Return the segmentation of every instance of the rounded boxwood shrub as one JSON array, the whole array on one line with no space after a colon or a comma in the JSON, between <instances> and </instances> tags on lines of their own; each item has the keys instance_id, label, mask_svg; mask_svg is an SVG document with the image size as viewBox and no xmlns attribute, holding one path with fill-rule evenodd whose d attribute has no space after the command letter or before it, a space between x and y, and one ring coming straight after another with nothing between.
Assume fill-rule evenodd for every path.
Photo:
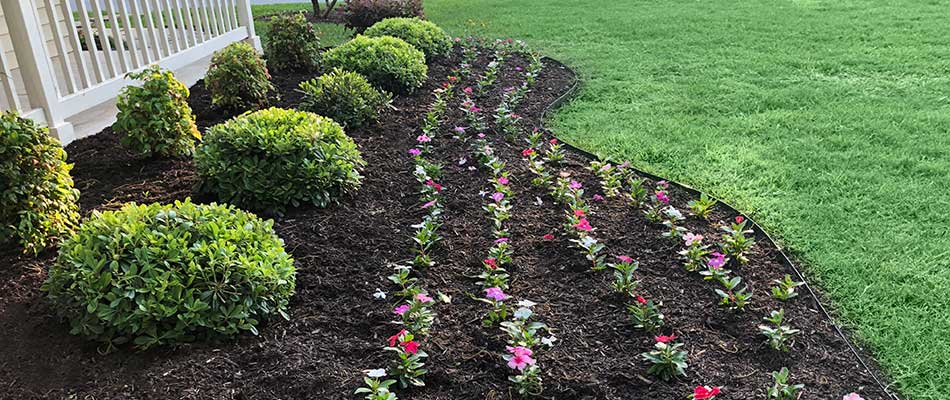
<instances>
[{"instance_id":1,"label":"rounded boxwood shrub","mask_svg":"<svg viewBox=\"0 0 950 400\"><path fill-rule=\"evenodd\" d=\"M121 142L135 152L147 155L159 154L164 156L183 155L191 155L195 141L202 138L195 124L192 110L187 102L189 90L182 82L178 81L170 71L160 69L157 65L136 73L128 73L129 78L143 81L143 86L126 86L119 95L117 101L118 114L112 127L116 132L124 133Z\"/></svg>"},{"instance_id":2,"label":"rounded boxwood shrub","mask_svg":"<svg viewBox=\"0 0 950 400\"><path fill-rule=\"evenodd\" d=\"M69 320L74 334L113 345L131 344L143 349L159 345L230 336L246 330L257 334L256 325L270 316L280 315L287 319L287 304L294 291L295 275L293 261L272 229L272 221L264 221L254 215L226 205L196 205L187 200L170 205L153 204L145 205L127 204L117 211L96 212L82 223L75 233L62 243L56 264L50 268L48 278L43 287L58 312Z\"/></svg>"},{"instance_id":3,"label":"rounded boxwood shrub","mask_svg":"<svg viewBox=\"0 0 950 400\"><path fill-rule=\"evenodd\" d=\"M344 193L356 189L362 180L358 170L365 164L354 141L344 134L342 127L331 119L307 112L274 108L269 108L240 116L209 129L195 156L196 167L201 180L200 190L217 195L222 201L247 209L281 213L289 206L308 204L324 207L336 201Z\"/></svg>"},{"instance_id":4,"label":"rounded boxwood shrub","mask_svg":"<svg viewBox=\"0 0 950 400\"><path fill-rule=\"evenodd\" d=\"M417 17L424 18L423 0L348 0L345 4L343 10L343 17L344 25L348 28L353 29L357 32L362 32L374 24L387 18L402 17Z\"/></svg>"},{"instance_id":5,"label":"rounded boxwood shrub","mask_svg":"<svg viewBox=\"0 0 950 400\"><path fill-rule=\"evenodd\" d=\"M337 68L329 73L308 81L301 82L299 86L304 95L299 108L305 111L313 112L331 118L347 127L358 127L369 121L377 120L381 108L387 105L391 100L391 96L387 93L379 91L372 86L364 76L354 72L344 71Z\"/></svg>"},{"instance_id":6,"label":"rounded boxwood shrub","mask_svg":"<svg viewBox=\"0 0 950 400\"><path fill-rule=\"evenodd\" d=\"M74 189L70 172L72 165L66 163L67 156L58 140L48 135L48 130L29 119L23 118L10 111L4 111L0 116L0 245L12 241L17 242L27 251L37 252L47 246L53 239L70 232L79 219L77 200L80 193Z\"/></svg>"},{"instance_id":7,"label":"rounded boxwood shrub","mask_svg":"<svg viewBox=\"0 0 950 400\"><path fill-rule=\"evenodd\" d=\"M432 60L435 56L444 56L451 51L453 44L452 38L434 23L416 18L387 18L375 24L365 31L364 35L372 37L390 36L400 38L423 52L428 60Z\"/></svg>"},{"instance_id":8,"label":"rounded boxwood shrub","mask_svg":"<svg viewBox=\"0 0 950 400\"><path fill-rule=\"evenodd\" d=\"M278 15L271 18L269 29L266 34L265 47L265 53L268 67L276 71L309 71L315 69L319 63L320 37L302 12Z\"/></svg>"},{"instance_id":9,"label":"rounded boxwood shrub","mask_svg":"<svg viewBox=\"0 0 950 400\"><path fill-rule=\"evenodd\" d=\"M374 85L388 91L411 91L422 86L426 79L428 70L425 61L425 54L401 39L389 36L373 37L358 35L357 37L324 53L324 61L327 66L340 68L362 74Z\"/></svg>"},{"instance_id":10,"label":"rounded boxwood shrub","mask_svg":"<svg viewBox=\"0 0 950 400\"><path fill-rule=\"evenodd\" d=\"M274 88L270 81L271 77L263 60L253 46L245 42L234 42L223 49L213 54L209 68L204 80L205 85L211 94L211 102L215 106L231 110L241 110L258 109L267 105L268 95Z\"/></svg>"}]
</instances>

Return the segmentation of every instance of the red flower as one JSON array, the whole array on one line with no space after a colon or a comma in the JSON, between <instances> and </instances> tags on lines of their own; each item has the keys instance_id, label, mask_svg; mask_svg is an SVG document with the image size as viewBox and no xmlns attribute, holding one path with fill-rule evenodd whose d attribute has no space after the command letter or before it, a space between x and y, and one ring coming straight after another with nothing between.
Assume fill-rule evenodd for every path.
<instances>
[{"instance_id":1,"label":"red flower","mask_svg":"<svg viewBox=\"0 0 950 400\"><path fill-rule=\"evenodd\" d=\"M657 336L656 335L655 340L660 343L667 343L671 342L676 339L676 334L672 334L668 336L664 335Z\"/></svg>"},{"instance_id":2,"label":"red flower","mask_svg":"<svg viewBox=\"0 0 950 400\"><path fill-rule=\"evenodd\" d=\"M442 88L447 88L451 85L450 84L449 82L443 82L442 86L444 87Z\"/></svg>"},{"instance_id":3,"label":"red flower","mask_svg":"<svg viewBox=\"0 0 950 400\"><path fill-rule=\"evenodd\" d=\"M543 239L549 241L554 239L555 238L553 234L549 233L544 235L543 234Z\"/></svg>"},{"instance_id":4,"label":"red flower","mask_svg":"<svg viewBox=\"0 0 950 400\"><path fill-rule=\"evenodd\" d=\"M495 269L499 266L497 266L497 262L495 258L488 258L483 261L485 265L491 269Z\"/></svg>"},{"instance_id":5,"label":"red flower","mask_svg":"<svg viewBox=\"0 0 950 400\"><path fill-rule=\"evenodd\" d=\"M743 223L745 220L745 218L744 217L740 215L735 217L735 222L739 224Z\"/></svg>"},{"instance_id":6,"label":"red flower","mask_svg":"<svg viewBox=\"0 0 950 400\"><path fill-rule=\"evenodd\" d=\"M399 341L400 336L405 335L403 334L409 333L404 329L403 329L396 334L388 338L390 347L395 346L397 341Z\"/></svg>"},{"instance_id":7,"label":"red flower","mask_svg":"<svg viewBox=\"0 0 950 400\"><path fill-rule=\"evenodd\" d=\"M453 76L449 76L448 79L449 82L455 82L457 79L457 77Z\"/></svg>"},{"instance_id":8,"label":"red flower","mask_svg":"<svg viewBox=\"0 0 950 400\"><path fill-rule=\"evenodd\" d=\"M643 305L646 305L648 302L645 298L641 296L637 296L636 301L637 299L637 302Z\"/></svg>"},{"instance_id":9,"label":"red flower","mask_svg":"<svg viewBox=\"0 0 950 400\"><path fill-rule=\"evenodd\" d=\"M418 350L418 343L414 341L407 341L409 342L404 342L400 344L401 348L402 346L406 352L412 354L416 354Z\"/></svg>"},{"instance_id":10,"label":"red flower","mask_svg":"<svg viewBox=\"0 0 950 400\"><path fill-rule=\"evenodd\" d=\"M534 154L535 154L535 150L530 148L526 149L525 148L522 152L522 156L524 157L528 157Z\"/></svg>"},{"instance_id":11,"label":"red flower","mask_svg":"<svg viewBox=\"0 0 950 400\"><path fill-rule=\"evenodd\" d=\"M444 188L441 185L435 182L431 179L430 178L427 182L426 180L426 185L433 187L436 191L440 191Z\"/></svg>"},{"instance_id":12,"label":"red flower","mask_svg":"<svg viewBox=\"0 0 950 400\"><path fill-rule=\"evenodd\" d=\"M585 214L584 210L580 209L577 209L573 211L574 215L580 217L584 217L585 215Z\"/></svg>"},{"instance_id":13,"label":"red flower","mask_svg":"<svg viewBox=\"0 0 950 400\"><path fill-rule=\"evenodd\" d=\"M714 398L716 395L720 394L721 390L719 387L697 386L694 391L693 399L698 400L706 400Z\"/></svg>"}]
</instances>

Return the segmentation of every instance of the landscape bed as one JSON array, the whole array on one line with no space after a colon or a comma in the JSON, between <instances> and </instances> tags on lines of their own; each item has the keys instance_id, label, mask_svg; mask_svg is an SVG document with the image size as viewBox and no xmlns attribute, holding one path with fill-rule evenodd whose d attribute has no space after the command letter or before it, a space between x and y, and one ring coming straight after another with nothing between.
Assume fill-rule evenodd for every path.
<instances>
[{"instance_id":1,"label":"landscape bed","mask_svg":"<svg viewBox=\"0 0 950 400\"><path fill-rule=\"evenodd\" d=\"M397 288L387 279L396 264L411 264L413 227L427 212L421 203L411 155L433 96L462 61L458 45L451 55L430 61L427 82L412 94L398 96L379 122L345 132L356 141L367 164L361 188L338 205L322 209L304 206L271 217L297 267L296 294L291 300L289 321L275 320L260 327L259 336L242 335L237 340L136 352L126 349L102 355L96 345L68 334L69 328L56 317L39 288L56 256L52 249L33 257L5 248L0 255L0 283L0 326L5 331L0 353L0 382L10 382L3 395L12 398L94 398L351 399L366 370L388 366L387 338L398 331L391 299L373 295ZM532 319L544 322L556 339L551 346L537 346L535 358L542 369L543 398L588 399L683 399L697 386L722 386L721 399L762 398L773 382L771 373L788 366L793 384L805 384L803 399L837 399L854 391L871 400L888 398L809 295L781 303L770 296L772 282L792 273L776 246L758 233L745 266L730 266L755 296L742 313L718 307L717 285L683 269L682 240L661 237L669 228L653 222L621 196L595 201L589 196L603 191L586 155L569 150L556 174L582 184L591 210L586 214L611 263L615 256L628 256L638 261L636 294L659 302L666 321L656 335L675 335L689 355L686 376L665 383L652 377L641 354L655 348L655 335L632 327L626 305L631 301L611 289L612 271L591 271L591 264L563 232L565 209L544 189L530 184L535 176L528 168L525 136L540 124L543 111L572 87L575 77L571 69L545 58L537 82L517 110L523 135L507 141L490 118L486 139L509 173L512 213L506 225L514 253L509 265L511 298L536 302ZM452 128L470 125L459 106L462 87L473 86L493 54L483 47L470 74L459 76L455 92L427 156L442 164L442 240L431 254L435 266L417 271L419 281L436 300L434 325L420 346L427 352L425 386L396 390L403 399L497 399L515 397L504 360L505 338L499 327L482 327L486 307L475 278L495 237L485 209L493 185L472 151L473 133L466 142L451 136ZM215 201L194 191L198 180L191 158L141 158L119 146L119 135L109 130L67 146L84 216L95 210L113 210L128 202ZM516 52L499 65L497 81L475 99L483 110L495 110L506 88L520 86L530 60ZM771 310L785 309L785 323L800 330L787 354L770 348L758 328ZM201 131L234 116L211 107L209 95L201 83L192 88L190 103ZM716 221L732 222L737 216L716 205L708 221L690 215L679 225L713 243L723 235ZM298 83L320 73L273 76L279 95L271 105L292 108L301 101ZM692 193L674 185L669 188L670 204L686 212ZM545 145L553 137L542 131ZM647 180L647 188L663 184Z\"/></svg>"}]
</instances>

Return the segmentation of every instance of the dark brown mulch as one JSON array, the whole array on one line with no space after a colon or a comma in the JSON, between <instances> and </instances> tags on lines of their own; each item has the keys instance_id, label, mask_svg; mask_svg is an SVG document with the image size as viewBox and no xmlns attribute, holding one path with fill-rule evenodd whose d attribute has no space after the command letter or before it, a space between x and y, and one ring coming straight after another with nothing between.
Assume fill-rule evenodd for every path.
<instances>
[{"instance_id":1,"label":"dark brown mulch","mask_svg":"<svg viewBox=\"0 0 950 400\"><path fill-rule=\"evenodd\" d=\"M278 321L261 327L260 334L217 344L197 344L140 353L126 350L104 355L94 345L68 334L68 327L54 317L39 288L56 254L51 249L37 257L21 256L12 249L0 250L0 387L1 398L284 399L351 399L364 369L385 367L390 355L381 349L386 338L399 328L390 322L392 303L372 298L377 288L388 290L390 264L410 260L410 226L421 219L411 161L405 153L413 144L431 93L459 61L458 54L432 63L428 84L414 95L400 96L378 124L347 132L357 141L368 164L363 187L340 205L326 209L302 208L276 220L276 228L297 262L297 292L292 301L292 321ZM717 308L713 286L681 268L676 252L680 244L660 237L662 227L648 223L640 212L615 199L593 204L591 221L613 254L627 254L641 261L640 289L644 296L662 300L668 331L679 335L690 353L688 377L669 383L652 380L639 354L652 348L653 338L629 325L623 303L609 288L609 273L590 273L585 259L561 236L549 243L540 236L558 230L563 212L544 192L533 187L520 155L523 143L509 143L491 133L495 148L513 173L514 211L511 236L516 250L511 295L536 301L538 318L549 325L559 339L554 348L539 353L545 386L544 399L683 399L697 385L724 385L723 399L761 399L771 382L770 372L788 366L794 382L807 385L803 399L835 399L856 390L867 399L886 399L809 297L805 296L783 305L768 297L770 282L786 274L775 246L761 239L746 266L737 269L757 296L745 314L736 314ZM467 146L443 134L435 143L445 168L446 207L442 246L435 256L437 265L420 277L427 290L452 296L452 304L439 304L433 333L422 346L430 355L426 387L400 392L401 399L510 399L507 369L501 359L504 343L500 330L482 328L479 321L486 308L467 295L479 291L471 278L490 245L491 234L479 191L488 189L485 172L474 170ZM120 148L117 135L108 130L68 146L84 213L115 208L126 202L167 202L191 196L197 179L190 159L141 159ZM534 91L520 109L527 127L538 125L542 110L570 87L574 73L555 62L548 62ZM788 355L770 351L756 327L770 310L784 306L790 324L803 330ZM199 84L192 89L191 104L203 128L235 115L210 108L207 91ZM527 63L517 56L507 62L494 91L479 104L488 111L496 106L501 88L517 83L513 67ZM589 160L572 152L564 169L593 192L600 186L585 168ZM299 99L295 83L307 77L282 75L274 79L282 95L276 105L294 106ZM716 237L714 225L692 218L687 224L691 231ZM683 189L672 188L672 203L683 210L691 195ZM459 111L453 110L444 125L446 129L463 124ZM728 220L734 216L718 209L712 220Z\"/></svg>"}]
</instances>

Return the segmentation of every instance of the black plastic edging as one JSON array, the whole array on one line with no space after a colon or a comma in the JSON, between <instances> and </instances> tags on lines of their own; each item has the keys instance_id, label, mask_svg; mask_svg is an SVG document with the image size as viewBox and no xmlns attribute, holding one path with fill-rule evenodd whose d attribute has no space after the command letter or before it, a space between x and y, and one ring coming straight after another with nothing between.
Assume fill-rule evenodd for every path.
<instances>
[{"instance_id":1,"label":"black plastic edging","mask_svg":"<svg viewBox=\"0 0 950 400\"><path fill-rule=\"evenodd\" d=\"M754 231L777 249L781 257L780 261L787 269L791 269L797 278L802 282L821 312L830 322L839 336L843 339L856 359L877 384L884 393L894 400L900 400L899 396L891 391L864 359L849 338L821 302L817 294L806 280L804 276L784 251L763 228L752 219L739 211L730 204L707 193L709 197L717 201L719 205L737 215L741 215L752 223L752 227ZM573 80L570 88L542 111L540 118L540 129L554 134L546 125L548 114L568 101L575 95L581 85L576 72L565 64L548 57L543 57L544 62L557 65L571 72ZM664 180L698 197L702 192L688 185L664 178L634 167L630 167L638 174L656 181ZM587 158L594 160L604 161L601 157L561 141L565 145L571 150Z\"/></svg>"}]
</instances>

